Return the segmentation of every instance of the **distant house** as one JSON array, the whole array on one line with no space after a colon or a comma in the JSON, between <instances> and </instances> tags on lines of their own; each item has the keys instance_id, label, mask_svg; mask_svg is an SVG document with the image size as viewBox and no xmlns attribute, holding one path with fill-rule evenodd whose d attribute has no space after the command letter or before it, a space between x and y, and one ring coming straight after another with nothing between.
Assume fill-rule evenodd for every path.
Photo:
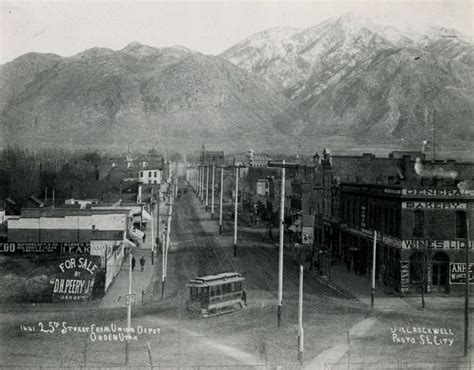
<instances>
[{"instance_id":1,"label":"distant house","mask_svg":"<svg viewBox=\"0 0 474 370\"><path fill-rule=\"evenodd\" d=\"M139 171L138 180L140 183L145 184L161 184L162 180L162 171L159 169L150 169L146 170L143 170Z\"/></svg>"}]
</instances>

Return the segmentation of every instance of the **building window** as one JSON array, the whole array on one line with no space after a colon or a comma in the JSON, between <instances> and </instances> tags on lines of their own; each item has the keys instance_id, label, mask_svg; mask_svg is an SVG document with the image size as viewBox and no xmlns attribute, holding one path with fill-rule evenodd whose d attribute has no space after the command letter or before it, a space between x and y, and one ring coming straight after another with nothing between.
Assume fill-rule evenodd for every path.
<instances>
[{"instance_id":1,"label":"building window","mask_svg":"<svg viewBox=\"0 0 474 370\"><path fill-rule=\"evenodd\" d=\"M466 222L466 213L462 211L457 211L456 214L456 238L465 238L467 237Z\"/></svg>"},{"instance_id":2,"label":"building window","mask_svg":"<svg viewBox=\"0 0 474 370\"><path fill-rule=\"evenodd\" d=\"M424 224L424 215L423 211L419 210L415 210L414 213L414 217L413 236L416 237L421 237L423 236Z\"/></svg>"},{"instance_id":3,"label":"building window","mask_svg":"<svg viewBox=\"0 0 474 370\"><path fill-rule=\"evenodd\" d=\"M148 177L152 177L152 172L150 172L152 171L148 172Z\"/></svg>"},{"instance_id":4,"label":"building window","mask_svg":"<svg viewBox=\"0 0 474 370\"><path fill-rule=\"evenodd\" d=\"M154 177L157 177L157 171L154 171Z\"/></svg>"},{"instance_id":5,"label":"building window","mask_svg":"<svg viewBox=\"0 0 474 370\"><path fill-rule=\"evenodd\" d=\"M143 173L144 174L142 170L140 173L140 177L143 177Z\"/></svg>"}]
</instances>

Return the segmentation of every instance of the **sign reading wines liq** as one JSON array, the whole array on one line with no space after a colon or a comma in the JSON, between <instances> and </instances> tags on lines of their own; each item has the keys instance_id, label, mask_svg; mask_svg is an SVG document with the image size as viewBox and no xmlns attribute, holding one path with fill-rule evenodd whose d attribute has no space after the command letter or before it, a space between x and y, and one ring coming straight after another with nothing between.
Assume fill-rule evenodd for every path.
<instances>
[{"instance_id":1,"label":"sign reading wines liq","mask_svg":"<svg viewBox=\"0 0 474 370\"><path fill-rule=\"evenodd\" d=\"M54 278L53 291L53 301L66 301L85 300L91 297L96 276L99 271L99 266L100 256L95 256L86 255L82 256L73 256L65 257L59 264L55 280Z\"/></svg>"}]
</instances>

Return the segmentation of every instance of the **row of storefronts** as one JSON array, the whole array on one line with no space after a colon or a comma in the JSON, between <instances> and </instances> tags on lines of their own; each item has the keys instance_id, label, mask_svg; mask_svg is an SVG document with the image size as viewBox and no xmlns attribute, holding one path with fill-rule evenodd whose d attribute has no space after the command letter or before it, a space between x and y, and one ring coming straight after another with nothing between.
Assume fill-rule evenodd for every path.
<instances>
[{"instance_id":1,"label":"row of storefronts","mask_svg":"<svg viewBox=\"0 0 474 370\"><path fill-rule=\"evenodd\" d=\"M438 180L435 184L407 171L400 178L397 184L353 182L334 181L338 173L329 158L321 163L320 168L326 177L326 186L318 189L319 204L316 210L314 247L318 256L327 252L337 261L346 265L353 274L371 276L373 265L374 235L376 234L376 250L375 269L377 282L387 289L402 295L418 294L423 288L426 294L456 294L464 291L466 279L466 247L468 248L470 261L469 278L474 287L474 262L473 241L468 242L468 229L473 229L474 205L474 190L462 190L458 180L451 178ZM416 159L402 158L407 170L411 168ZM464 167L472 172L472 165ZM465 171L464 175L472 176L469 171Z\"/></svg>"}]
</instances>

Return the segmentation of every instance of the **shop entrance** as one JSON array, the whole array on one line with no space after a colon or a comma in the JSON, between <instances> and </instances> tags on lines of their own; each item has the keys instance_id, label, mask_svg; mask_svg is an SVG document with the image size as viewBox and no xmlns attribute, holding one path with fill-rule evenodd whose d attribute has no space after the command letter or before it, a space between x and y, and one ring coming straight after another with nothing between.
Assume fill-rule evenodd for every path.
<instances>
[{"instance_id":1,"label":"shop entrance","mask_svg":"<svg viewBox=\"0 0 474 370\"><path fill-rule=\"evenodd\" d=\"M449 258L447 254L443 252L438 252L433 256L432 265L432 287L434 293L448 293L449 283L448 275L449 271Z\"/></svg>"}]
</instances>

